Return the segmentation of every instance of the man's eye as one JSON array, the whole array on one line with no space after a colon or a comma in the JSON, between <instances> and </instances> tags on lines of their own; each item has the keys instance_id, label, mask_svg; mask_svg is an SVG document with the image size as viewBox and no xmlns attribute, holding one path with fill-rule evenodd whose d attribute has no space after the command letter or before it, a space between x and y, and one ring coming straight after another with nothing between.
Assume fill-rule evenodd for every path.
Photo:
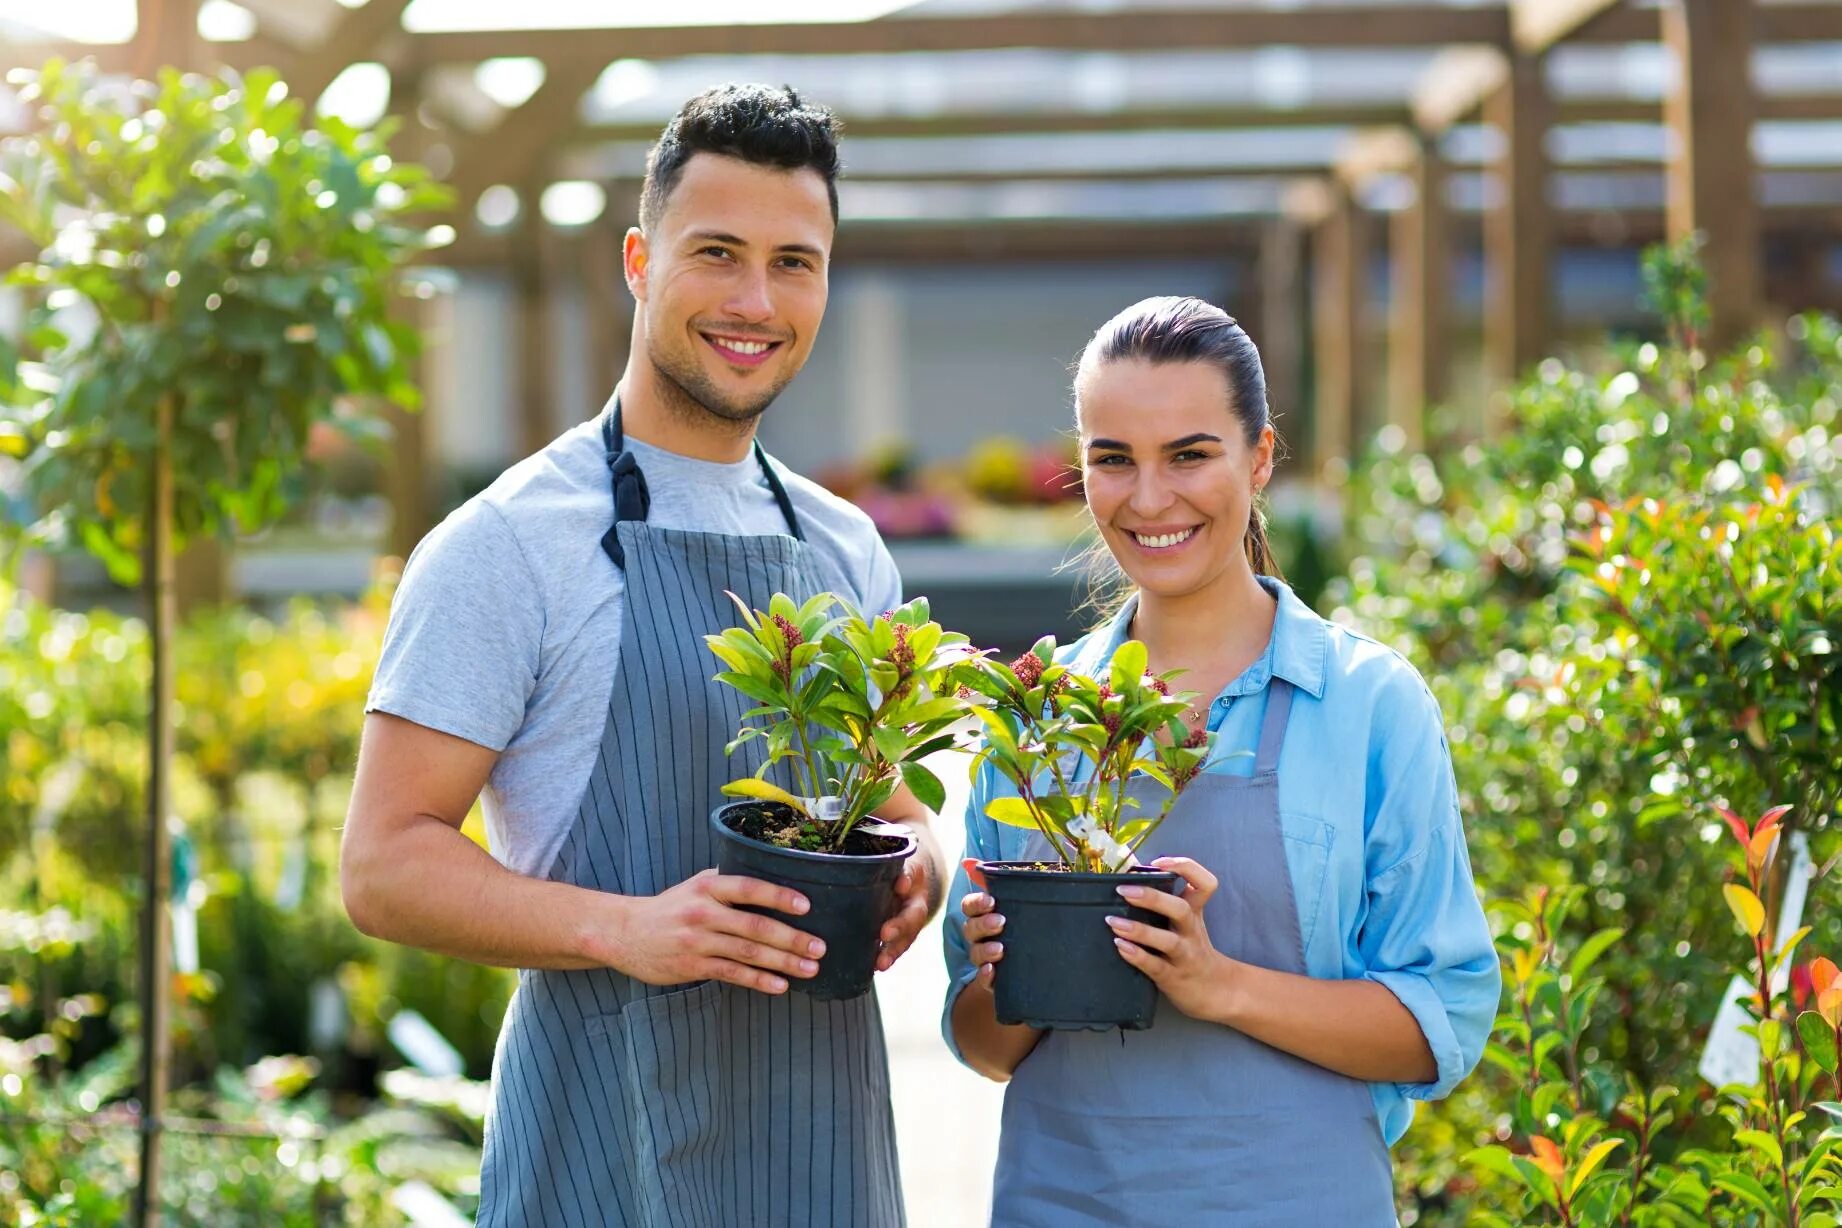
<instances>
[{"instance_id":1,"label":"man's eye","mask_svg":"<svg viewBox=\"0 0 1842 1228\"><path fill-rule=\"evenodd\" d=\"M710 255L723 258L727 258L729 254L728 249L718 246L710 246L700 250L699 254Z\"/></svg>"}]
</instances>

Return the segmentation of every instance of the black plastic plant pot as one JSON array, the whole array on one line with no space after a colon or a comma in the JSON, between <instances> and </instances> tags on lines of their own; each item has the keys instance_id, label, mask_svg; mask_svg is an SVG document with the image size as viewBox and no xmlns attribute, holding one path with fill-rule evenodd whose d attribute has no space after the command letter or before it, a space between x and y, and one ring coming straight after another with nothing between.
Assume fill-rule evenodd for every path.
<instances>
[{"instance_id":1,"label":"black plastic plant pot","mask_svg":"<svg viewBox=\"0 0 1842 1228\"><path fill-rule=\"evenodd\" d=\"M1006 918L1001 938L1004 954L995 966L996 1015L1000 1023L1069 1030L1147 1029L1153 1025L1159 993L1153 982L1121 957L1104 918L1111 914L1167 929L1167 918L1128 903L1115 890L1127 882L1172 892L1180 891L1177 873L1140 867L1117 873L1069 872L1044 868L1041 863L989 862L980 865L999 914Z\"/></svg>"},{"instance_id":2,"label":"black plastic plant pot","mask_svg":"<svg viewBox=\"0 0 1842 1228\"><path fill-rule=\"evenodd\" d=\"M896 907L895 885L918 842L908 829L866 821L854 828L844 853L813 852L777 847L735 829L751 815L794 813L779 803L737 801L716 808L711 817L717 843L717 867L720 873L754 878L797 890L810 901L811 912L798 916L757 908L745 909L780 920L825 942L825 953L813 978L787 977L788 985L821 1001L856 998L870 990L879 949L879 932Z\"/></svg>"}]
</instances>

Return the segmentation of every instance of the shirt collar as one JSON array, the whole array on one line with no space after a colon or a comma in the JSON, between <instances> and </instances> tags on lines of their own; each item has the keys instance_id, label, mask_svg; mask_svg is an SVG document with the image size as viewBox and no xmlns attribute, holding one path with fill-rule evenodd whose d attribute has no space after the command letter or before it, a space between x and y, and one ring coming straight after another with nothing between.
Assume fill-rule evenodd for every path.
<instances>
[{"instance_id":1,"label":"shirt collar","mask_svg":"<svg viewBox=\"0 0 1842 1228\"><path fill-rule=\"evenodd\" d=\"M1218 698L1255 693L1265 688L1274 675L1285 679L1299 689L1321 700L1324 693L1327 660L1330 649L1330 631L1323 619L1301 601L1285 583L1273 577L1258 576L1258 582L1276 597L1278 603L1272 636L1262 656L1224 689ZM1076 672L1096 677L1126 638L1139 601L1135 593L1106 627L1093 636L1072 664Z\"/></svg>"}]
</instances>

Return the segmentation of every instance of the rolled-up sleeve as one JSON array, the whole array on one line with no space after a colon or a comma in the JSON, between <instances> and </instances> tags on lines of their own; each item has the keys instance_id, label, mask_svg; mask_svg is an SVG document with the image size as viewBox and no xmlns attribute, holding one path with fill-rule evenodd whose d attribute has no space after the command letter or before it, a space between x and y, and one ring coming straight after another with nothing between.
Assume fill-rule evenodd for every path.
<instances>
[{"instance_id":1,"label":"rolled-up sleeve","mask_svg":"<svg viewBox=\"0 0 1842 1228\"><path fill-rule=\"evenodd\" d=\"M1389 989L1415 1017L1437 1064L1434 1082L1396 1085L1405 1097L1431 1100L1447 1095L1480 1061L1497 1013L1502 979L1487 920L1473 882L1449 754L1435 701L1420 687L1417 698L1405 706L1392 743L1377 758L1370 782L1377 787L1367 843L1366 916L1356 943L1368 977Z\"/></svg>"},{"instance_id":2,"label":"rolled-up sleeve","mask_svg":"<svg viewBox=\"0 0 1842 1228\"><path fill-rule=\"evenodd\" d=\"M954 1034L952 1023L953 1010L960 994L976 974L963 932L965 916L960 903L973 888L963 864L955 872L948 892L942 926L944 953L949 979L942 1015L942 1031L945 1043L956 1059L965 1064ZM973 780L964 817L965 831L965 857L981 860L993 860L999 857L996 824L985 815L993 784L992 770L988 767L981 769Z\"/></svg>"}]
</instances>

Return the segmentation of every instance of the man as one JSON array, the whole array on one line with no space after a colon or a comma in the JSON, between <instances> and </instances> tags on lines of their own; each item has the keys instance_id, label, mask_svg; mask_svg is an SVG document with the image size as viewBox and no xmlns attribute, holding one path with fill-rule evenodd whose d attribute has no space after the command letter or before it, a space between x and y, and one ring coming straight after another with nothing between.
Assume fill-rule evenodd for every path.
<instances>
[{"instance_id":1,"label":"man","mask_svg":"<svg viewBox=\"0 0 1842 1228\"><path fill-rule=\"evenodd\" d=\"M478 1222L483 1225L895 1225L903 1223L882 1032L874 997L825 1004L788 989L816 969L817 940L742 906L805 912L803 896L759 881L716 875L709 817L723 783L749 773L761 760L723 754L745 702L718 684L701 637L735 621L728 590L761 607L772 593L839 592L873 612L898 604L901 584L891 558L864 514L770 460L753 441L759 417L807 360L823 315L836 217L837 133L832 116L786 90L729 85L693 98L667 126L649 161L638 226L624 240L625 277L637 303L630 362L607 410L515 467L444 522L414 553L397 596L368 711L342 858L342 887L353 922L371 935L523 971L496 1050ZM879 968L899 958L937 905L941 873L924 806L902 793L882 813L915 828L923 843L905 871ZM457 830L483 788L491 856Z\"/></svg>"}]
</instances>

